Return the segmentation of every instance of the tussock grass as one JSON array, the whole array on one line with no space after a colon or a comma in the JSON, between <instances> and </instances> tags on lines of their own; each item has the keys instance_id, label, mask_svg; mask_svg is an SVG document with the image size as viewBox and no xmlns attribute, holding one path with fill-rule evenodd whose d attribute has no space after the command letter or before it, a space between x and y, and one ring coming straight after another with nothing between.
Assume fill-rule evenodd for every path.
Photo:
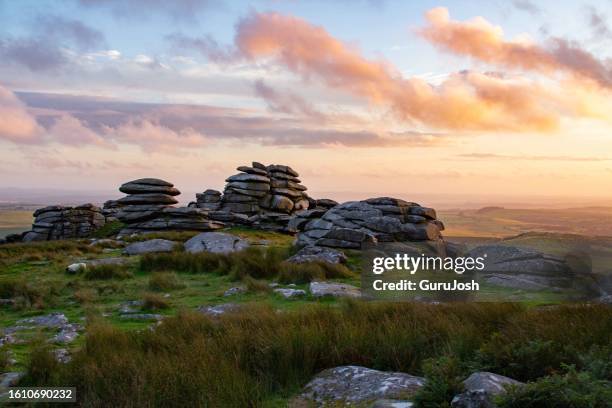
<instances>
[{"instance_id":1,"label":"tussock grass","mask_svg":"<svg viewBox=\"0 0 612 408\"><path fill-rule=\"evenodd\" d=\"M339 308L317 305L301 310L278 314L272 309L259 305L214 319L193 312L182 312L176 317L167 319L153 331L126 332L98 322L89 327L83 348L75 354L72 362L58 367L49 363L43 356L34 355L29 369L28 385L74 385L78 387L82 406L102 407L110 400L117 406L200 406L219 407L260 406L271 396L291 396L315 374L326 368L348 364L361 365L377 369L399 371L438 378L437 389L448 395L452 394L453 379L466 376L472 370L485 368L524 381L532 377L519 366L508 362L508 350L501 346L502 340L515 346L530 341L559 341L562 359L554 364L575 364L578 369L585 369L581 360L570 351L586 352L597 347L610 348L609 337L612 327L612 309L606 306L581 306L540 310L530 309L514 304L467 304L435 305L404 303L365 303L351 300ZM483 365L473 355L487 352L492 364ZM538 365L540 356L532 353L529 365Z\"/></svg>"},{"instance_id":2,"label":"tussock grass","mask_svg":"<svg viewBox=\"0 0 612 408\"><path fill-rule=\"evenodd\" d=\"M132 277L133 275L128 269L127 265L107 264L99 264L101 265L92 266L88 265L83 274L83 278L87 280L99 280L122 279L126 279Z\"/></svg>"},{"instance_id":3,"label":"tussock grass","mask_svg":"<svg viewBox=\"0 0 612 408\"><path fill-rule=\"evenodd\" d=\"M185 286L180 280L177 274L173 272L154 272L149 278L148 286L150 290L157 291L168 291L185 288Z\"/></svg>"},{"instance_id":4,"label":"tussock grass","mask_svg":"<svg viewBox=\"0 0 612 408\"><path fill-rule=\"evenodd\" d=\"M100 247L90 246L88 242L83 240L58 240L52 241L7 244L0 246L0 260L7 264L11 263L43 261L63 261L68 257L82 257L86 255L99 254L103 251Z\"/></svg>"},{"instance_id":5,"label":"tussock grass","mask_svg":"<svg viewBox=\"0 0 612 408\"><path fill-rule=\"evenodd\" d=\"M256 279L278 279L284 283L305 283L316 280L353 277L352 271L342 265L334 265L322 262L299 264L291 264L283 261L288 257L288 250L275 247L266 248L250 247L243 251L230 254L196 253L175 252L154 254L146 254L140 258L140 269L145 272L162 271L170 270L179 272L196 274L205 273L212 273L222 275L228 275L237 280L249 277Z\"/></svg>"},{"instance_id":6,"label":"tussock grass","mask_svg":"<svg viewBox=\"0 0 612 408\"><path fill-rule=\"evenodd\" d=\"M142 308L146 310L152 310L169 309L170 305L167 299L158 294L154 293L146 293L143 297L143 304Z\"/></svg>"},{"instance_id":7,"label":"tussock grass","mask_svg":"<svg viewBox=\"0 0 612 408\"><path fill-rule=\"evenodd\" d=\"M18 310L31 309L42 309L54 303L61 290L59 283L46 282L45 284L35 283L24 278L9 278L0 280L0 298L5 299L14 299L13 308Z\"/></svg>"},{"instance_id":8,"label":"tussock grass","mask_svg":"<svg viewBox=\"0 0 612 408\"><path fill-rule=\"evenodd\" d=\"M74 297L78 302L82 304L91 303L97 300L98 298L98 292L96 289L90 288L80 288L82 289L77 289L74 293Z\"/></svg>"}]
</instances>

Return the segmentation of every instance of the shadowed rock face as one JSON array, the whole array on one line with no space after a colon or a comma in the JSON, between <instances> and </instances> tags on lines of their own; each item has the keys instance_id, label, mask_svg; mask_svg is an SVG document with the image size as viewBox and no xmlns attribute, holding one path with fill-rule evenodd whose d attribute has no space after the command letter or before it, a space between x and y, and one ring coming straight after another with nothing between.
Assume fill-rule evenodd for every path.
<instances>
[{"instance_id":1,"label":"shadowed rock face","mask_svg":"<svg viewBox=\"0 0 612 408\"><path fill-rule=\"evenodd\" d=\"M436 217L435 209L423 207L418 204L390 197L381 197L358 201L348 202L335 206L324 213L321 217L307 221L298 237L298 244L305 246L317 246L354 249L360 249L365 242L436 241L441 239L441 232L445 227Z\"/></svg>"},{"instance_id":2,"label":"shadowed rock face","mask_svg":"<svg viewBox=\"0 0 612 408\"><path fill-rule=\"evenodd\" d=\"M91 236L95 231L105 225L106 219L100 208L91 204L85 204L77 207L50 206L39 209L34 212L35 220L31 230L23 235L23 241L27 242L76 238L83 238Z\"/></svg>"}]
</instances>

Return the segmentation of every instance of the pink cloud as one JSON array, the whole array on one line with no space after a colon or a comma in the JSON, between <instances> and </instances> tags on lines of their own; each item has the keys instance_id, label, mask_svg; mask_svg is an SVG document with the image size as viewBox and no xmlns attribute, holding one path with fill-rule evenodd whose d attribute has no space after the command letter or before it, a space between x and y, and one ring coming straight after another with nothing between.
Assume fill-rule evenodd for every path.
<instances>
[{"instance_id":1,"label":"pink cloud","mask_svg":"<svg viewBox=\"0 0 612 408\"><path fill-rule=\"evenodd\" d=\"M16 97L12 91L0 86L0 139L2 139L17 143L36 143L40 139L41 130L35 118L27 112L26 108L20 100Z\"/></svg>"}]
</instances>

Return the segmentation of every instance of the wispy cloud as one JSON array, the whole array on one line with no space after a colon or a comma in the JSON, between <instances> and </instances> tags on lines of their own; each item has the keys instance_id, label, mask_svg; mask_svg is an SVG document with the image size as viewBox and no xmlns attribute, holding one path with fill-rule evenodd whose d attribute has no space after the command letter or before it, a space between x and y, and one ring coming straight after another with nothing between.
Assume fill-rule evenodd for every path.
<instances>
[{"instance_id":1,"label":"wispy cloud","mask_svg":"<svg viewBox=\"0 0 612 408\"><path fill-rule=\"evenodd\" d=\"M491 153L467 153L465 154L459 154L454 157L466 159L483 160L515 160L538 161L558 161L581 162L599 162L612 161L612 157L588 156L575 156L553 155L510 155Z\"/></svg>"},{"instance_id":2,"label":"wispy cloud","mask_svg":"<svg viewBox=\"0 0 612 408\"><path fill-rule=\"evenodd\" d=\"M202 15L203 12L223 7L225 3L221 0L175 0L171 1L161 0L76 0L77 4L84 7L91 8L96 8L108 10L116 17L126 19L136 19L148 18L154 14L164 15L181 22L196 22L197 17Z\"/></svg>"}]
</instances>

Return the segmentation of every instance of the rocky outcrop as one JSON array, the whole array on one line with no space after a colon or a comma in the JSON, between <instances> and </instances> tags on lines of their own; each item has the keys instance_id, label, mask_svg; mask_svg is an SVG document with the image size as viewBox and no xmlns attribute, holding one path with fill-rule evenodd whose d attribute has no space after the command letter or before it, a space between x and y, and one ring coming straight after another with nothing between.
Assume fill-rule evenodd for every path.
<instances>
[{"instance_id":1,"label":"rocky outcrop","mask_svg":"<svg viewBox=\"0 0 612 408\"><path fill-rule=\"evenodd\" d=\"M298 245L356 249L360 249L364 243L407 241L437 241L441 239L441 232L444 228L442 222L437 220L435 210L423 207L418 204L390 197L381 197L358 201L348 202L335 206L323 214L321 218L316 218L307 222L298 237Z\"/></svg>"},{"instance_id":2,"label":"rocky outcrop","mask_svg":"<svg viewBox=\"0 0 612 408\"><path fill-rule=\"evenodd\" d=\"M361 292L360 289L352 285L340 283L324 282L315 282L310 282L309 289L313 297L317 298L324 297L343 297L356 298L361 296Z\"/></svg>"},{"instance_id":3,"label":"rocky outcrop","mask_svg":"<svg viewBox=\"0 0 612 408\"><path fill-rule=\"evenodd\" d=\"M341 366L325 370L314 377L304 388L303 392L296 400L296 404L303 403L317 404L314 406L369 406L379 400L386 399L406 398L413 395L425 385L425 379L400 372L386 372L358 366Z\"/></svg>"},{"instance_id":4,"label":"rocky outcrop","mask_svg":"<svg viewBox=\"0 0 612 408\"><path fill-rule=\"evenodd\" d=\"M535 290L557 288L568 288L573 285L575 276L572 270L563 259L530 249L504 245L495 244L476 247L467 253L465 257L484 258L484 270L479 273L487 283L495 285L520 289Z\"/></svg>"},{"instance_id":5,"label":"rocky outcrop","mask_svg":"<svg viewBox=\"0 0 612 408\"><path fill-rule=\"evenodd\" d=\"M153 231L178 230L195 230L206 231L218 229L224 227L222 223L209 219L208 210L199 208L185 207L174 207L178 202L175 197L181 193L172 184L163 180L151 178L145 178L127 182L118 189L127 195L110 205L120 208L113 215L127 226L121 231L121 235Z\"/></svg>"},{"instance_id":6,"label":"rocky outcrop","mask_svg":"<svg viewBox=\"0 0 612 408\"><path fill-rule=\"evenodd\" d=\"M77 207L55 206L50 206L39 209L34 212L35 221L32 226L32 230L23 234L23 241L27 242L89 237L95 231L105 225L106 219L100 208L92 204L85 204Z\"/></svg>"},{"instance_id":7,"label":"rocky outcrop","mask_svg":"<svg viewBox=\"0 0 612 408\"><path fill-rule=\"evenodd\" d=\"M237 166L238 173L226 179L226 184L223 194L214 190L207 190L203 193L196 195L197 201L190 204L190 206L210 210L210 218L224 223L238 225L248 225L261 229L295 233L304 222L293 222L294 218L301 217L306 220L321 216L332 206L338 204L331 200L313 200L306 193L307 187L301 184L298 173L290 167L285 165L270 165L266 166L254 161L251 166Z\"/></svg>"}]
</instances>

